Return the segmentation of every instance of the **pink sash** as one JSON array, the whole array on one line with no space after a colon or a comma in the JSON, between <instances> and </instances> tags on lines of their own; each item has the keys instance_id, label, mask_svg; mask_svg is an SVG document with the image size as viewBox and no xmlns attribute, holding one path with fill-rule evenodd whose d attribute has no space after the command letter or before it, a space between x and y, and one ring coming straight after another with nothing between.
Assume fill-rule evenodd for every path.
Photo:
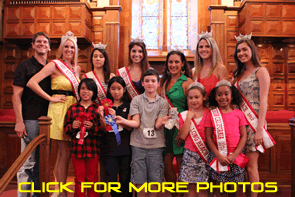
<instances>
[{"instance_id":1,"label":"pink sash","mask_svg":"<svg viewBox=\"0 0 295 197\"><path fill-rule=\"evenodd\" d=\"M166 80L162 89L161 93L161 97L163 97L168 103L171 109L172 108L174 107L168 98L166 94L166 92L167 80Z\"/></svg>"},{"instance_id":2,"label":"pink sash","mask_svg":"<svg viewBox=\"0 0 295 197\"><path fill-rule=\"evenodd\" d=\"M90 71L92 72L86 73L83 75L87 78L92 78L95 82L97 86L98 91L97 98L100 103L102 102L102 100L106 98L106 91L101 83L98 78L94 71Z\"/></svg>"},{"instance_id":3,"label":"pink sash","mask_svg":"<svg viewBox=\"0 0 295 197\"><path fill-rule=\"evenodd\" d=\"M189 132L192 139L197 149L197 152L205 163L207 163L207 159L209 154L209 151L201 137L197 129L197 124L193 118L192 121L190 125L190 132ZM185 111L179 115L183 120L186 119L188 111ZM179 126L178 129L180 129ZM205 118L204 116L203 118Z\"/></svg>"},{"instance_id":4,"label":"pink sash","mask_svg":"<svg viewBox=\"0 0 295 197\"><path fill-rule=\"evenodd\" d=\"M140 95L140 94L136 88L135 87L130 77L130 75L127 68L125 67L118 69L117 74L123 78L126 84L127 89L129 96L131 100L136 96Z\"/></svg>"},{"instance_id":5,"label":"pink sash","mask_svg":"<svg viewBox=\"0 0 295 197\"><path fill-rule=\"evenodd\" d=\"M242 112L243 112L250 127L255 133L257 132L258 122L258 116L257 114L242 93L239 88L238 85L239 80L236 81L235 85L240 92L242 96L242 103L240 107ZM266 152L265 151L265 149L273 147L276 144L274 140L271 136L267 131L266 126L266 120L265 123L263 127L263 141L262 145L256 146L255 148L262 153Z\"/></svg>"},{"instance_id":6,"label":"pink sash","mask_svg":"<svg viewBox=\"0 0 295 197\"><path fill-rule=\"evenodd\" d=\"M78 79L72 70L70 69L69 68L63 61L59 60L52 60L52 62L54 62L56 66L70 82L72 86L73 91L77 100L81 99L79 97L78 91L79 81Z\"/></svg>"}]
</instances>

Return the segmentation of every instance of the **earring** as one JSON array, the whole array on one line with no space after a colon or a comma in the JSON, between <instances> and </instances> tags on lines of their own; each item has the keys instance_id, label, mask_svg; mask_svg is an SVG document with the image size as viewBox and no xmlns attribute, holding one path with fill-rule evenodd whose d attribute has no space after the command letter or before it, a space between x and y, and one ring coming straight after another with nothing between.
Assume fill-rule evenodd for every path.
<instances>
[{"instance_id":1,"label":"earring","mask_svg":"<svg viewBox=\"0 0 295 197\"><path fill-rule=\"evenodd\" d=\"M201 58L199 56L198 59L199 65L201 62Z\"/></svg>"},{"instance_id":2,"label":"earring","mask_svg":"<svg viewBox=\"0 0 295 197\"><path fill-rule=\"evenodd\" d=\"M184 76L185 72L184 67L182 67L181 70L181 74L183 74Z\"/></svg>"}]
</instances>

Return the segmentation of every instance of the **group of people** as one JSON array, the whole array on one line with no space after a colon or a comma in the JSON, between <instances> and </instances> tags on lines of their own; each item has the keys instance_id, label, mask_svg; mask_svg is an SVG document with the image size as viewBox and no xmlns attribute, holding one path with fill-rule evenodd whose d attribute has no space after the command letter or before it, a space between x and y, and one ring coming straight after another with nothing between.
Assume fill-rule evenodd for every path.
<instances>
[{"instance_id":1,"label":"group of people","mask_svg":"<svg viewBox=\"0 0 295 197\"><path fill-rule=\"evenodd\" d=\"M83 75L80 82L81 69L78 65L78 53L77 38L70 32L63 36L58 50L57 59L48 63L46 59L50 44L50 38L43 31L33 35L32 44L35 54L29 59L19 64L15 71L15 78L13 84L13 104L16 116L15 130L21 139L23 151L30 140L37 136L39 131L38 117L46 115L53 119L50 128L50 138L56 140L58 147L57 157L54 169L55 182L66 183L69 159L72 159L75 175L75 196L85 196L85 192L81 192L81 182L98 182L98 165L100 165L100 181L121 183L121 193L111 192L111 196L133 196L129 191L129 181L139 187L146 182L175 182L180 181L189 182L189 196L208 196L208 191L196 192L196 182L243 182L246 168L249 182L259 182L258 163L259 152L276 144L266 130L265 120L270 79L267 69L261 66L260 58L255 45L250 36L238 36L234 56L237 65L229 82L227 70L223 64L218 47L212 36L212 32L200 34L195 54L195 65L191 71L184 53L180 50L172 50L167 55L162 79L157 71L150 67L145 44L142 39L133 39L129 45L129 65L118 70L116 75L110 72L108 55L103 44L95 44L90 59L92 70ZM38 187L38 154L35 150L18 172L18 182L35 182ZM98 195L91 186L87 191L89 197ZM174 157L180 172L178 178L173 166ZM53 196L67 196L66 192L53 193ZM19 192L19 196L30 196L30 194ZM136 196L145 196L144 190ZM225 195L225 193L214 191L218 195ZM181 196L181 194L171 193L172 196ZM251 192L251 196L257 196L256 192ZM149 196L157 196L155 192ZM151 189L157 189L154 184Z\"/></svg>"}]
</instances>

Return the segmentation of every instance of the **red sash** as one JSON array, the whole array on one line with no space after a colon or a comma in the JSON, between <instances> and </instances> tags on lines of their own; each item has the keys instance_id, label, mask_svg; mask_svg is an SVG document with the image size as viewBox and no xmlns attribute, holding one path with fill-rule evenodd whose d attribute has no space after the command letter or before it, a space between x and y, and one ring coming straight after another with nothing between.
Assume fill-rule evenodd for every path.
<instances>
[{"instance_id":1,"label":"red sash","mask_svg":"<svg viewBox=\"0 0 295 197\"><path fill-rule=\"evenodd\" d=\"M104 88L102 84L99 80L97 76L94 71L90 71L92 72L86 73L83 75L87 78L92 78L95 82L97 86L98 94L97 93L97 98L100 103L102 102L102 100L106 98L106 94L107 94L105 89Z\"/></svg>"},{"instance_id":2,"label":"red sash","mask_svg":"<svg viewBox=\"0 0 295 197\"><path fill-rule=\"evenodd\" d=\"M197 149L197 152L204 162L207 163L207 159L209 154L209 151L201 137L198 130L197 129L197 124L193 118L190 125L190 132L189 132L192 139ZM182 118L184 122L187 116L188 111L185 111L179 114L180 118ZM178 126L178 130L180 129Z\"/></svg>"},{"instance_id":3,"label":"red sash","mask_svg":"<svg viewBox=\"0 0 295 197\"><path fill-rule=\"evenodd\" d=\"M245 98L243 94L240 90L238 86L238 84L239 80L236 81L235 85L240 92L242 96L242 103L240 107L241 111L243 112L250 127L255 133L257 132L258 122L258 116L257 114L249 103L247 99ZM256 146L255 148L262 153L266 152L265 151L265 149L270 148L276 144L274 140L271 136L267 131L266 119L263 128L263 141L262 145Z\"/></svg>"},{"instance_id":4,"label":"red sash","mask_svg":"<svg viewBox=\"0 0 295 197\"><path fill-rule=\"evenodd\" d=\"M168 98L166 94L166 92L167 80L166 80L162 89L161 93L161 97L163 97L168 103L171 109L172 108L174 107Z\"/></svg>"},{"instance_id":5,"label":"red sash","mask_svg":"<svg viewBox=\"0 0 295 197\"><path fill-rule=\"evenodd\" d=\"M125 81L128 93L129 96L131 100L136 96L140 95L140 94L136 88L135 87L132 81L129 73L127 68L125 67L118 69L117 72L118 76L121 76L124 80Z\"/></svg>"},{"instance_id":6,"label":"red sash","mask_svg":"<svg viewBox=\"0 0 295 197\"><path fill-rule=\"evenodd\" d=\"M79 81L78 79L72 70L70 69L69 68L63 61L59 60L52 60L52 62L54 62L56 66L70 82L72 86L73 91L77 100L79 100L79 96L78 91Z\"/></svg>"}]
</instances>

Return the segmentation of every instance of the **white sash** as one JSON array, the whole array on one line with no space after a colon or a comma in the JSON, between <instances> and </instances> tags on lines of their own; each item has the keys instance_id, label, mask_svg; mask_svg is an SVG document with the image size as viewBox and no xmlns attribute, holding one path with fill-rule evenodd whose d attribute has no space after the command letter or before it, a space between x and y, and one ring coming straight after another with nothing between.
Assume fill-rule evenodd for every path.
<instances>
[{"instance_id":1,"label":"white sash","mask_svg":"<svg viewBox=\"0 0 295 197\"><path fill-rule=\"evenodd\" d=\"M136 96L140 95L140 94L136 88L135 87L131 79L127 68L125 67L118 69L117 74L123 78L126 84L127 89L129 96L131 99L131 100Z\"/></svg>"},{"instance_id":2,"label":"white sash","mask_svg":"<svg viewBox=\"0 0 295 197\"><path fill-rule=\"evenodd\" d=\"M192 139L197 149L197 152L205 163L207 163L207 159L209 154L209 151L201 137L198 130L197 129L197 123L196 123L193 118L190 125L190 132L189 132ZM182 118L184 122L187 116L188 111L183 111L185 112L180 113L180 118ZM205 118L204 116L203 118Z\"/></svg>"},{"instance_id":3,"label":"white sash","mask_svg":"<svg viewBox=\"0 0 295 197\"><path fill-rule=\"evenodd\" d=\"M258 116L257 114L242 93L239 88L238 85L239 80L236 81L235 85L240 92L242 96L242 103L240 107L241 110L244 114L250 127L255 133L257 132L258 122ZM259 152L264 153L265 151L265 149L270 148L276 144L274 140L271 136L267 131L266 126L266 120L263 127L263 144L255 147Z\"/></svg>"},{"instance_id":4,"label":"white sash","mask_svg":"<svg viewBox=\"0 0 295 197\"><path fill-rule=\"evenodd\" d=\"M166 94L166 92L167 80L166 80L163 87L162 86L161 97L162 97L167 101L171 109L172 108L174 107L168 98Z\"/></svg>"},{"instance_id":5,"label":"white sash","mask_svg":"<svg viewBox=\"0 0 295 197\"><path fill-rule=\"evenodd\" d=\"M52 60L52 62L54 62L56 66L70 82L72 86L73 91L77 100L81 99L79 97L78 91L79 81L78 79L72 70L70 69L69 68L63 61L59 60Z\"/></svg>"},{"instance_id":6,"label":"white sash","mask_svg":"<svg viewBox=\"0 0 295 197\"><path fill-rule=\"evenodd\" d=\"M219 150L220 154L226 157L228 156L227 144L226 139L224 124L223 119L221 113L218 108L215 108L211 110L211 112L213 119L215 127L216 137L218 152ZM230 166L229 165L225 166L221 165L221 163L216 158L209 164L215 171L219 172L224 171L228 171L230 170Z\"/></svg>"},{"instance_id":7,"label":"white sash","mask_svg":"<svg viewBox=\"0 0 295 197\"><path fill-rule=\"evenodd\" d=\"M100 103L102 102L102 100L106 98L106 91L103 86L101 82L99 80L97 76L94 71L92 71L83 75L87 78L92 78L95 82L97 86L98 93L97 94L97 98Z\"/></svg>"}]
</instances>

